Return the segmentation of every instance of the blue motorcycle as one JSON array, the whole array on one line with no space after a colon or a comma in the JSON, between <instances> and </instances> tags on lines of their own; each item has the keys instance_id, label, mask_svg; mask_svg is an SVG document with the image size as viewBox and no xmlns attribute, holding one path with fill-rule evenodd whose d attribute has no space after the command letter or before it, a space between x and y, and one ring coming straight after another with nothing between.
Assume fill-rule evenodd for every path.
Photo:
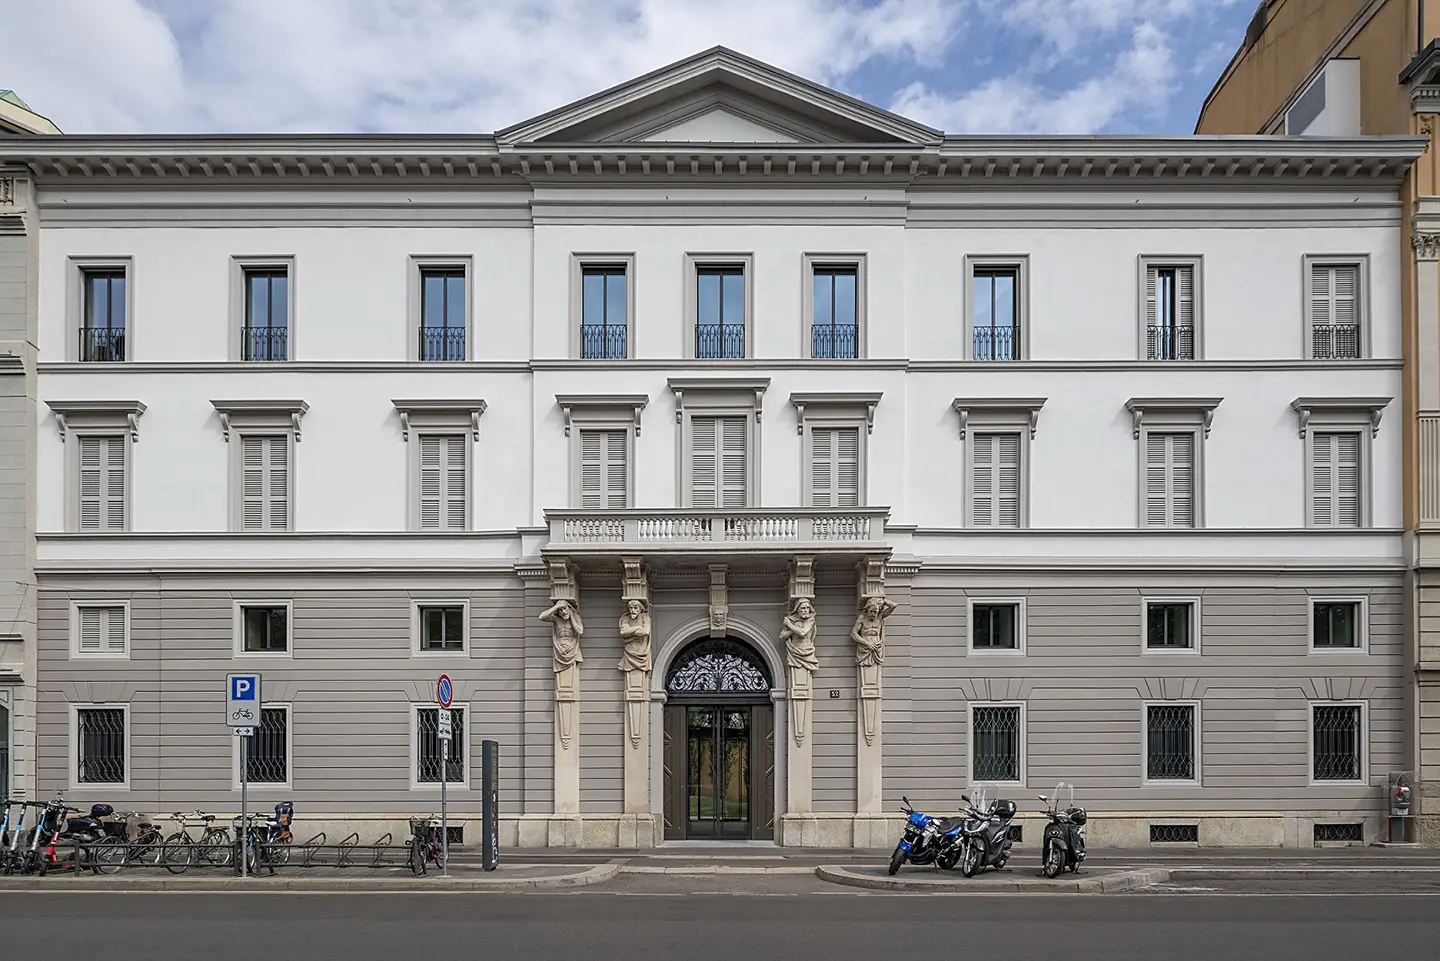
<instances>
[{"instance_id":1,"label":"blue motorcycle","mask_svg":"<svg viewBox=\"0 0 1440 961\"><path fill-rule=\"evenodd\" d=\"M917 865L933 864L947 846L946 835L958 834L963 824L963 819L937 819L914 809L907 797L902 797L902 812L907 815L904 833L891 857L888 868L888 874L894 876L905 862Z\"/></svg>"}]
</instances>

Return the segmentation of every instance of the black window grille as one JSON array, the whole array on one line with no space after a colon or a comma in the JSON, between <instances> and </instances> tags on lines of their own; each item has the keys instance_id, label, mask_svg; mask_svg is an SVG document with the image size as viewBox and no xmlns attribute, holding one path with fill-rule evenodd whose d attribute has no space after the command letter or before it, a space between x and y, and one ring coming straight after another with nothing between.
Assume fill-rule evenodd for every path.
<instances>
[{"instance_id":1,"label":"black window grille","mask_svg":"<svg viewBox=\"0 0 1440 961\"><path fill-rule=\"evenodd\" d=\"M1319 324L1312 326L1312 357L1317 360L1356 359L1360 358L1360 324Z\"/></svg>"},{"instance_id":2,"label":"black window grille","mask_svg":"<svg viewBox=\"0 0 1440 961\"><path fill-rule=\"evenodd\" d=\"M972 717L972 757L973 779L978 782L991 781L1018 781L1020 766L1020 708L1016 706L974 707Z\"/></svg>"},{"instance_id":3,"label":"black window grille","mask_svg":"<svg viewBox=\"0 0 1440 961\"><path fill-rule=\"evenodd\" d=\"M124 783L126 779L126 716L123 708L78 708L77 713L77 781L84 784L113 784Z\"/></svg>"},{"instance_id":4,"label":"black window grille","mask_svg":"<svg viewBox=\"0 0 1440 961\"><path fill-rule=\"evenodd\" d=\"M287 359L289 316L289 272L283 267L251 267L244 270L245 292L245 322L242 334L243 359L249 361L282 361Z\"/></svg>"},{"instance_id":5,"label":"black window grille","mask_svg":"<svg viewBox=\"0 0 1440 961\"><path fill-rule=\"evenodd\" d=\"M426 651L459 651L464 649L464 609L460 606L426 606L420 608L420 649Z\"/></svg>"},{"instance_id":6,"label":"black window grille","mask_svg":"<svg viewBox=\"0 0 1440 961\"><path fill-rule=\"evenodd\" d=\"M244 653L285 653L288 649L288 609L283 606L243 606L242 610Z\"/></svg>"},{"instance_id":7,"label":"black window grille","mask_svg":"<svg viewBox=\"0 0 1440 961\"><path fill-rule=\"evenodd\" d=\"M588 359L624 359L627 355L628 273L625 264L589 265L582 268L581 338L582 357Z\"/></svg>"},{"instance_id":8,"label":"black window grille","mask_svg":"<svg viewBox=\"0 0 1440 961\"><path fill-rule=\"evenodd\" d=\"M812 289L812 357L819 359L852 359L858 356L859 280L859 269L856 264L842 265L818 265L813 268Z\"/></svg>"},{"instance_id":9,"label":"black window grille","mask_svg":"<svg viewBox=\"0 0 1440 961\"><path fill-rule=\"evenodd\" d=\"M422 361L462 361L466 359L466 270L462 267L427 267L420 270L420 321L418 351L418 359Z\"/></svg>"},{"instance_id":10,"label":"black window grille","mask_svg":"<svg viewBox=\"0 0 1440 961\"><path fill-rule=\"evenodd\" d=\"M747 645L725 638L706 638L691 644L675 658L666 682L666 690L673 695L698 694L768 694L771 689L770 677L762 658Z\"/></svg>"},{"instance_id":11,"label":"black window grille","mask_svg":"<svg viewBox=\"0 0 1440 961\"><path fill-rule=\"evenodd\" d=\"M126 360L127 299L127 273L122 267L83 270L84 313L80 332L79 359L84 362L120 362Z\"/></svg>"},{"instance_id":12,"label":"black window grille","mask_svg":"<svg viewBox=\"0 0 1440 961\"><path fill-rule=\"evenodd\" d=\"M1146 643L1148 648L1171 649L1187 649L1193 646L1192 632L1193 626L1193 604L1186 602L1151 603L1146 606Z\"/></svg>"},{"instance_id":13,"label":"black window grille","mask_svg":"<svg viewBox=\"0 0 1440 961\"><path fill-rule=\"evenodd\" d=\"M1195 710L1193 705L1149 705L1146 718L1147 734L1146 777L1150 780L1195 780Z\"/></svg>"},{"instance_id":14,"label":"black window grille","mask_svg":"<svg viewBox=\"0 0 1440 961\"><path fill-rule=\"evenodd\" d=\"M1149 828L1149 839L1151 843L1198 843L1198 824L1151 824Z\"/></svg>"},{"instance_id":15,"label":"black window grille","mask_svg":"<svg viewBox=\"0 0 1440 961\"><path fill-rule=\"evenodd\" d=\"M1018 646L1017 625L1018 604L975 604L972 610L972 643L975 650L1016 650Z\"/></svg>"},{"instance_id":16,"label":"black window grille","mask_svg":"<svg viewBox=\"0 0 1440 961\"><path fill-rule=\"evenodd\" d=\"M1313 643L1316 648L1355 648L1359 646L1359 602L1318 602L1314 605L1313 628Z\"/></svg>"},{"instance_id":17,"label":"black window grille","mask_svg":"<svg viewBox=\"0 0 1440 961\"><path fill-rule=\"evenodd\" d=\"M1023 826L1018 824L1013 824L1008 828L1009 839L1014 843L1019 844L1023 843Z\"/></svg>"},{"instance_id":18,"label":"black window grille","mask_svg":"<svg viewBox=\"0 0 1440 961\"><path fill-rule=\"evenodd\" d=\"M417 783L439 783L441 779L442 759L442 742L439 738L439 707L417 708ZM446 780L450 783L463 783L465 748L464 711L451 707L452 736L450 740L448 753L443 755L443 762Z\"/></svg>"},{"instance_id":19,"label":"black window grille","mask_svg":"<svg viewBox=\"0 0 1440 961\"><path fill-rule=\"evenodd\" d=\"M287 783L289 779L288 733L289 709L264 707L261 711L260 722L252 736L242 739L245 743L246 775L250 783Z\"/></svg>"},{"instance_id":20,"label":"black window grille","mask_svg":"<svg viewBox=\"0 0 1440 961\"><path fill-rule=\"evenodd\" d=\"M1357 705L1314 705L1313 710L1313 778L1317 781L1325 780L1358 781L1361 777L1363 762L1361 739L1361 708Z\"/></svg>"},{"instance_id":21,"label":"black window grille","mask_svg":"<svg viewBox=\"0 0 1440 961\"><path fill-rule=\"evenodd\" d=\"M1313 824L1313 843L1358 842L1364 842L1364 825L1363 822L1343 823Z\"/></svg>"},{"instance_id":22,"label":"black window grille","mask_svg":"<svg viewBox=\"0 0 1440 961\"><path fill-rule=\"evenodd\" d=\"M976 267L972 280L972 300L973 356L975 360L1008 361L1019 359L1019 270L1014 267Z\"/></svg>"}]
</instances>

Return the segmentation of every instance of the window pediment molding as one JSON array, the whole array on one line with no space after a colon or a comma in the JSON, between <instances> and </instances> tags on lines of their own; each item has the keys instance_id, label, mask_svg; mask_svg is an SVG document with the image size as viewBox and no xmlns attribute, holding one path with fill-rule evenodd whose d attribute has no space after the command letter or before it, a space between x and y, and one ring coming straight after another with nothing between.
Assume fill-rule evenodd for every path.
<instances>
[{"instance_id":1,"label":"window pediment molding","mask_svg":"<svg viewBox=\"0 0 1440 961\"><path fill-rule=\"evenodd\" d=\"M301 441L301 420L309 409L308 402L298 399L247 399L243 400L211 400L212 405L220 417L224 439L228 444L233 430L248 428L280 428L292 431L297 442Z\"/></svg>"},{"instance_id":2,"label":"window pediment molding","mask_svg":"<svg viewBox=\"0 0 1440 961\"><path fill-rule=\"evenodd\" d=\"M68 435L75 427L128 430L132 442L138 442L138 421L147 409L145 404L137 400L56 400L45 402L54 414L62 444Z\"/></svg>"},{"instance_id":3,"label":"window pediment molding","mask_svg":"<svg viewBox=\"0 0 1440 961\"><path fill-rule=\"evenodd\" d=\"M1126 401L1125 406L1132 416L1132 436L1138 439L1143 428L1161 423L1167 426L1188 426L1202 428L1207 438L1212 430L1215 409L1222 403L1223 398L1170 397L1155 398L1134 397Z\"/></svg>"},{"instance_id":4,"label":"window pediment molding","mask_svg":"<svg viewBox=\"0 0 1440 961\"><path fill-rule=\"evenodd\" d=\"M1312 426L1360 428L1368 427L1372 437L1377 436L1384 408L1393 401L1393 397L1297 397L1290 405L1297 415L1299 436L1303 439Z\"/></svg>"},{"instance_id":5,"label":"window pediment molding","mask_svg":"<svg viewBox=\"0 0 1440 961\"><path fill-rule=\"evenodd\" d=\"M672 377L667 379L667 386L676 396L676 422L680 424L687 409L722 407L753 407L756 422L761 420L764 394L771 382L771 378L684 377Z\"/></svg>"},{"instance_id":6,"label":"window pediment molding","mask_svg":"<svg viewBox=\"0 0 1440 961\"><path fill-rule=\"evenodd\" d=\"M1030 438L1034 438L1038 424L1038 415L1049 398L955 398L951 405L959 417L960 438L964 441L970 429L999 427L1024 428L1028 430Z\"/></svg>"},{"instance_id":7,"label":"window pediment molding","mask_svg":"<svg viewBox=\"0 0 1440 961\"><path fill-rule=\"evenodd\" d=\"M403 440L408 442L412 428L447 428L468 430L475 441L479 441L479 420L488 408L484 399L392 399L392 404L399 414Z\"/></svg>"},{"instance_id":8,"label":"window pediment molding","mask_svg":"<svg viewBox=\"0 0 1440 961\"><path fill-rule=\"evenodd\" d=\"M883 397L883 392L840 392L791 392L789 401L797 410L797 434L803 434L808 410L814 410L832 416L852 415L857 418L863 415L867 434L873 433L874 415L875 408Z\"/></svg>"},{"instance_id":9,"label":"window pediment molding","mask_svg":"<svg viewBox=\"0 0 1440 961\"><path fill-rule=\"evenodd\" d=\"M556 394L556 401L564 415L564 432L567 437L571 435L573 424L590 420L618 420L620 415L626 415L633 423L635 435L639 437L641 430L641 415L648 403L649 397L645 394L622 395L588 394Z\"/></svg>"}]
</instances>

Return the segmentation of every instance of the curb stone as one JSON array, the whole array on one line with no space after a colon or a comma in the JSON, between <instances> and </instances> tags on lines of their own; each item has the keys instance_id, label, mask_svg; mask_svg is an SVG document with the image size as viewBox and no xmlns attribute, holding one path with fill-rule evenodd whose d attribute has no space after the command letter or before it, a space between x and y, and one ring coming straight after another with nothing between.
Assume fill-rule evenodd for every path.
<instances>
[{"instance_id":1,"label":"curb stone","mask_svg":"<svg viewBox=\"0 0 1440 961\"><path fill-rule=\"evenodd\" d=\"M261 878L253 882L242 882L238 879L132 878L53 878L53 883L36 879L0 879L0 892L61 893L69 891L127 893L145 892L240 893L266 893L271 891L322 893L367 892L416 893L435 891L447 893L472 892L508 892L568 888L592 885L609 880L618 873L620 865L613 863L593 866L581 872L536 878L446 878L431 876L424 878L347 878L335 877L304 879L287 878L282 876Z\"/></svg>"},{"instance_id":2,"label":"curb stone","mask_svg":"<svg viewBox=\"0 0 1440 961\"><path fill-rule=\"evenodd\" d=\"M646 874L702 876L739 874L748 875L815 875L816 868L805 866L760 867L756 866L729 866L725 865L707 866L668 867L658 866L627 866L620 867L619 871L623 874Z\"/></svg>"},{"instance_id":3,"label":"curb stone","mask_svg":"<svg viewBox=\"0 0 1440 961\"><path fill-rule=\"evenodd\" d=\"M1418 876L1440 878L1440 867L1337 867L1277 868L1218 867L1214 868L1174 868L1170 870L1170 879L1176 881L1233 880L1262 881L1330 881L1359 879L1374 880L1412 880Z\"/></svg>"},{"instance_id":4,"label":"curb stone","mask_svg":"<svg viewBox=\"0 0 1440 961\"><path fill-rule=\"evenodd\" d=\"M1130 870L1107 876L1061 881L1030 880L978 881L958 877L954 880L924 881L899 877L879 877L858 873L846 867L819 866L814 871L818 878L836 884L854 887L903 892L959 893L968 891L974 893L1004 892L1009 893L1112 893L1135 890L1170 880L1171 872L1165 869Z\"/></svg>"}]
</instances>

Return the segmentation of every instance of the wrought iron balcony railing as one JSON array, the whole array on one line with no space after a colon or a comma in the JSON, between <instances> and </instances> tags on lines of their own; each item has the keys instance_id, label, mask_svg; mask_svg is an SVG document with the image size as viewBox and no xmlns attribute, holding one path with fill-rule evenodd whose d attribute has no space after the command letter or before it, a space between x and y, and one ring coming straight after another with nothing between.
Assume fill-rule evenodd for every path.
<instances>
[{"instance_id":1,"label":"wrought iron balcony railing","mask_svg":"<svg viewBox=\"0 0 1440 961\"><path fill-rule=\"evenodd\" d=\"M464 361L466 357L465 329L461 327L419 327L418 359L422 361Z\"/></svg>"},{"instance_id":2,"label":"wrought iron balcony railing","mask_svg":"<svg viewBox=\"0 0 1440 961\"><path fill-rule=\"evenodd\" d=\"M1005 326L1003 327L976 327L973 332L973 356L975 360L1010 361L1019 359L1019 327Z\"/></svg>"},{"instance_id":3,"label":"wrought iron balcony railing","mask_svg":"<svg viewBox=\"0 0 1440 961\"><path fill-rule=\"evenodd\" d=\"M817 359L855 359L858 355L858 327L854 325L812 325L811 330L812 343L811 348L811 357Z\"/></svg>"},{"instance_id":4,"label":"wrought iron balcony railing","mask_svg":"<svg viewBox=\"0 0 1440 961\"><path fill-rule=\"evenodd\" d=\"M284 361L288 359L288 329L284 327L244 327L242 333L243 359L247 361Z\"/></svg>"},{"instance_id":5,"label":"wrought iron balcony railing","mask_svg":"<svg viewBox=\"0 0 1440 961\"><path fill-rule=\"evenodd\" d=\"M812 545L819 549L873 549L884 543L887 507L830 509L722 508L661 509L571 509L546 512L550 548L607 551L623 548L644 552L699 551L721 547L728 549L793 550L799 545Z\"/></svg>"},{"instance_id":6,"label":"wrought iron balcony railing","mask_svg":"<svg viewBox=\"0 0 1440 961\"><path fill-rule=\"evenodd\" d=\"M594 325L581 327L581 339L582 359L623 359L627 357L627 327L611 325L605 326Z\"/></svg>"},{"instance_id":7,"label":"wrought iron balcony railing","mask_svg":"<svg viewBox=\"0 0 1440 961\"><path fill-rule=\"evenodd\" d=\"M703 359L741 359L745 357L745 329L743 324L696 324L696 357Z\"/></svg>"},{"instance_id":8,"label":"wrought iron balcony railing","mask_svg":"<svg viewBox=\"0 0 1440 961\"><path fill-rule=\"evenodd\" d=\"M126 358L126 332L124 327L111 327L109 328L81 328L79 332L79 359L83 362L123 362Z\"/></svg>"},{"instance_id":9,"label":"wrought iron balcony railing","mask_svg":"<svg viewBox=\"0 0 1440 961\"><path fill-rule=\"evenodd\" d=\"M1147 327L1147 349L1146 360L1194 360L1193 326L1158 326L1152 325Z\"/></svg>"},{"instance_id":10,"label":"wrought iron balcony railing","mask_svg":"<svg viewBox=\"0 0 1440 961\"><path fill-rule=\"evenodd\" d=\"M1360 358L1360 328L1358 324L1342 324L1338 325L1314 325L1311 330L1312 342L1312 357L1317 360L1354 359Z\"/></svg>"}]
</instances>

